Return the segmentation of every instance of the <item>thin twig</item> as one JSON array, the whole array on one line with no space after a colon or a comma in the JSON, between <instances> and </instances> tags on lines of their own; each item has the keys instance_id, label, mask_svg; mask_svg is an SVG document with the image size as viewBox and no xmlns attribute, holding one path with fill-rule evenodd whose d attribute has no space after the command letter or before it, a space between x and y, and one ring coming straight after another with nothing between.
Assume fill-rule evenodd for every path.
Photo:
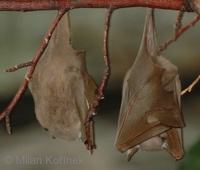
<instances>
[{"instance_id":1,"label":"thin twig","mask_svg":"<svg viewBox=\"0 0 200 170\"><path fill-rule=\"evenodd\" d=\"M177 38L177 34L179 31L182 25L182 23L181 22L185 11L184 10L184 6L182 10L182 7L181 10L180 10L175 24L175 28L174 37Z\"/></svg>"},{"instance_id":2,"label":"thin twig","mask_svg":"<svg viewBox=\"0 0 200 170\"><path fill-rule=\"evenodd\" d=\"M105 26L104 33L104 56L105 68L104 73L101 84L98 90L98 93L94 102L93 106L89 109L87 118L85 121L85 126L88 148L91 152L95 145L92 142L90 138L90 124L94 115L96 115L96 110L100 103L103 98L104 100L104 92L106 85L107 82L109 77L110 69L109 57L108 46L108 40L109 30L111 15L114 9L112 8L113 7L109 8L106 14Z\"/></svg>"},{"instance_id":3,"label":"thin twig","mask_svg":"<svg viewBox=\"0 0 200 170\"><path fill-rule=\"evenodd\" d=\"M30 61L29 62L23 63L18 64L11 68L6 69L5 72L13 72L17 70L25 67L32 66L32 63L34 62Z\"/></svg>"},{"instance_id":4,"label":"thin twig","mask_svg":"<svg viewBox=\"0 0 200 170\"><path fill-rule=\"evenodd\" d=\"M37 64L40 58L47 46L52 34L58 23L62 17L66 12L68 10L64 9L60 9L54 20L51 25L42 42L38 51L32 61L32 65L30 69L27 73L23 82L19 88L13 99L7 107L1 114L0 117L0 121L5 118L6 118L6 124L7 130L10 135L11 131L10 122L9 116L11 112L18 102L24 93L26 89L30 78L31 78Z\"/></svg>"},{"instance_id":5,"label":"thin twig","mask_svg":"<svg viewBox=\"0 0 200 170\"><path fill-rule=\"evenodd\" d=\"M159 52L167 48L168 45L173 42L177 40L180 35L181 35L192 26L194 26L200 19L200 15L196 16L194 20L184 27L180 29L179 30L174 37L165 42L165 43L158 48L158 50Z\"/></svg>"},{"instance_id":6,"label":"thin twig","mask_svg":"<svg viewBox=\"0 0 200 170\"><path fill-rule=\"evenodd\" d=\"M197 84L200 79L200 75L193 81L194 82L185 89L181 92L181 95L183 95L187 92L191 92L192 88Z\"/></svg>"}]
</instances>

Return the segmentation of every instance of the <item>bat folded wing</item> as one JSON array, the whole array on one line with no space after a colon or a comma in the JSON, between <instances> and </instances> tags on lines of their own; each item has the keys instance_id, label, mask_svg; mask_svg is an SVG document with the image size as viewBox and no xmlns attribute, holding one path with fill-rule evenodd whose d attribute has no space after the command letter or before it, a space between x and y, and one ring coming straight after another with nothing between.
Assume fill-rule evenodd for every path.
<instances>
[{"instance_id":1,"label":"bat folded wing","mask_svg":"<svg viewBox=\"0 0 200 170\"><path fill-rule=\"evenodd\" d=\"M126 74L123 85L122 99L118 124L118 130L115 145L120 152L128 151L129 157L128 155L129 160L133 154L139 150L152 151L165 149L177 160L182 158L184 154L182 144L181 128L184 127L184 123L181 111L180 97L181 89L180 81L178 75L178 70L176 66L163 57L158 55L157 51L155 31L155 26L153 16L153 11L151 8L147 14L142 42L137 56L132 66Z\"/></svg>"}]
</instances>

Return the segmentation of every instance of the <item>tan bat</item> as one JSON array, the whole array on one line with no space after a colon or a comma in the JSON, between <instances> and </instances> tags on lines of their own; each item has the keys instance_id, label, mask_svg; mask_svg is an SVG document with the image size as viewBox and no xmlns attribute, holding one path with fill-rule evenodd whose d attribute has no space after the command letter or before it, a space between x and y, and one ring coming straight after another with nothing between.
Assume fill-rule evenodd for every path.
<instances>
[{"instance_id":1,"label":"tan bat","mask_svg":"<svg viewBox=\"0 0 200 170\"><path fill-rule=\"evenodd\" d=\"M181 87L177 67L172 64L165 58L157 54L157 50L153 9L148 9L142 42L137 56L132 66L126 74L123 85L123 91L118 126L118 130L115 145L117 149L122 152L128 151L128 159L130 160L133 154L139 150L146 151L156 151L165 149L173 157L177 160L182 158L184 154L182 143L182 135L181 128L184 127L184 123L181 111L181 104L180 99Z\"/></svg>"},{"instance_id":2,"label":"tan bat","mask_svg":"<svg viewBox=\"0 0 200 170\"><path fill-rule=\"evenodd\" d=\"M71 46L70 41L69 25L68 16L67 12L62 18L58 24L44 53L39 61L37 66L31 79L30 78L29 87L34 99L36 116L42 127L50 133L54 138L58 138L68 140L75 140L81 138L83 142L87 145L85 127L84 129L84 124L89 108L93 106L93 102L95 97L96 86L94 81L88 74L86 69L85 60L85 52L76 50ZM91 123L90 136L92 141L94 141L93 134L93 126Z\"/></svg>"}]
</instances>

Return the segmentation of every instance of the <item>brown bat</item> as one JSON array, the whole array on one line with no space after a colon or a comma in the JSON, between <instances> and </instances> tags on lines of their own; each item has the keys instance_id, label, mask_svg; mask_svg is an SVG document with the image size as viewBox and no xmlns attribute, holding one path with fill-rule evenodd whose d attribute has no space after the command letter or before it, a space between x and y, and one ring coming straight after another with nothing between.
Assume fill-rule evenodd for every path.
<instances>
[{"instance_id":1,"label":"brown bat","mask_svg":"<svg viewBox=\"0 0 200 170\"><path fill-rule=\"evenodd\" d=\"M88 113L88 109L92 106L94 101L96 88L95 82L93 80L88 74L86 69L85 60L85 53L82 51L78 51L73 48L70 43L69 23L68 18L68 12L62 18L58 24L43 55L39 61L37 66L32 77L29 82L29 87L34 99L36 116L38 120L44 129L48 131L54 138L58 138L68 140L75 140L81 138L83 142L87 145L85 128L84 127L84 123ZM90 135L92 142L94 141L93 136L93 126L91 123Z\"/></svg>"},{"instance_id":2,"label":"brown bat","mask_svg":"<svg viewBox=\"0 0 200 170\"><path fill-rule=\"evenodd\" d=\"M182 143L182 135L181 128L185 126L181 112L181 103L180 101L181 87L177 67L170 63L168 60L157 54L157 50L153 9L149 9L146 20L142 42L137 56L132 66L126 74L123 85L123 91L118 126L118 130L115 145L117 149L122 152L128 151L128 159L130 160L133 154L139 150L146 151L156 151L165 149L176 161L182 158L184 154Z\"/></svg>"}]
</instances>

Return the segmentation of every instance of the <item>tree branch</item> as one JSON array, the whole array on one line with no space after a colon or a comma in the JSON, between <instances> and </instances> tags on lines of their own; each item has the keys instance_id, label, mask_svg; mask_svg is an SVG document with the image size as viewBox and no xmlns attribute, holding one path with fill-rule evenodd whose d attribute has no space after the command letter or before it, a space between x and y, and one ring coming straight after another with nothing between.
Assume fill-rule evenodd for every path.
<instances>
[{"instance_id":1,"label":"tree branch","mask_svg":"<svg viewBox=\"0 0 200 170\"><path fill-rule=\"evenodd\" d=\"M98 89L98 93L94 102L93 106L89 109L87 119L86 117L85 124L86 133L88 145L88 150L92 150L94 147L94 145L90 139L90 126L92 119L93 116L96 115L96 111L98 107L99 106L102 99L104 99L104 92L106 85L107 82L109 77L110 69L109 55L108 48L108 41L109 31L111 16L113 12L113 8L110 7L107 12L106 15L105 25L104 34L104 41L103 45L104 49L104 56L105 68L104 73L100 87Z\"/></svg>"},{"instance_id":2,"label":"tree branch","mask_svg":"<svg viewBox=\"0 0 200 170\"><path fill-rule=\"evenodd\" d=\"M187 92L191 92L192 88L198 83L200 79L200 74L192 83L191 85L190 85L185 89L181 92L181 95L183 95Z\"/></svg>"},{"instance_id":3,"label":"tree branch","mask_svg":"<svg viewBox=\"0 0 200 170\"><path fill-rule=\"evenodd\" d=\"M165 0L167 1L161 0L121 0L123 1L117 0L0 0L0 10L3 11L24 11L45 10L58 10L62 8L67 8L71 9L76 8L108 8L111 6L114 8L135 7L145 7L156 8L165 9L178 10L183 6L181 5L186 4L186 0ZM190 7L186 8L186 11L191 11Z\"/></svg>"},{"instance_id":4,"label":"tree branch","mask_svg":"<svg viewBox=\"0 0 200 170\"><path fill-rule=\"evenodd\" d=\"M199 15L195 17L195 19L184 27L182 28L180 28L176 31L175 36L174 36L165 42L159 47L158 48L158 53L159 53L167 48L170 43L171 45L171 43L176 41L183 33L191 27L195 25L200 19L200 15Z\"/></svg>"}]
</instances>

